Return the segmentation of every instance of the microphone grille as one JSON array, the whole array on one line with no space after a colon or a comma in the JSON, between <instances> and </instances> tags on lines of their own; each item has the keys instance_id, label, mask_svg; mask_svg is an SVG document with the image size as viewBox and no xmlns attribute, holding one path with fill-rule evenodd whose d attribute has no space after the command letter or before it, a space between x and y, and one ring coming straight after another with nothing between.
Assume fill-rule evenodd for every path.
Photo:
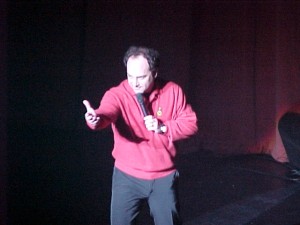
<instances>
[{"instance_id":1,"label":"microphone grille","mask_svg":"<svg viewBox=\"0 0 300 225\"><path fill-rule=\"evenodd\" d=\"M136 96L139 103L143 103L144 101L142 93L137 93Z\"/></svg>"}]
</instances>

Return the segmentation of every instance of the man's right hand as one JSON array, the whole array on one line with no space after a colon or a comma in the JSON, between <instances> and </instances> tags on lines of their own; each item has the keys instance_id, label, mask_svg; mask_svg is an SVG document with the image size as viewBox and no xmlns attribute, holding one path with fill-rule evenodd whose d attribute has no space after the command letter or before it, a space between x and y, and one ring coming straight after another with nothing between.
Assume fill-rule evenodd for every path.
<instances>
[{"instance_id":1,"label":"man's right hand","mask_svg":"<svg viewBox=\"0 0 300 225\"><path fill-rule=\"evenodd\" d=\"M87 123L94 127L96 127L100 120L100 119L99 115L98 117L95 111L91 106L89 102L90 101L84 100L83 103L85 105L87 112L85 114L85 119Z\"/></svg>"}]
</instances>

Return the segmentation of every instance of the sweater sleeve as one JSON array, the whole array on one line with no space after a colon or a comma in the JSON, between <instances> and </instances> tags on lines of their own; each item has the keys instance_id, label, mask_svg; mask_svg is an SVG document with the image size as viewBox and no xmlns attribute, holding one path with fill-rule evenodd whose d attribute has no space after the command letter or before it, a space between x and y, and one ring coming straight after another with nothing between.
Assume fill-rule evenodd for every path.
<instances>
[{"instance_id":1,"label":"sweater sleeve","mask_svg":"<svg viewBox=\"0 0 300 225\"><path fill-rule=\"evenodd\" d=\"M117 118L120 112L120 108L118 102L119 101L116 95L110 90L108 90L104 95L100 102L100 103L99 107L95 110L97 115L100 117L100 122L97 127L96 129L101 129L105 128L113 122L116 121Z\"/></svg>"},{"instance_id":2,"label":"sweater sleeve","mask_svg":"<svg viewBox=\"0 0 300 225\"><path fill-rule=\"evenodd\" d=\"M167 130L166 135L168 135L172 141L175 141L187 138L195 134L198 130L197 121L197 117L190 104L187 104L186 99L186 97L182 90L179 86L175 86L173 94L174 94L174 102L172 118L171 120L165 121L165 125L167 126Z\"/></svg>"}]
</instances>

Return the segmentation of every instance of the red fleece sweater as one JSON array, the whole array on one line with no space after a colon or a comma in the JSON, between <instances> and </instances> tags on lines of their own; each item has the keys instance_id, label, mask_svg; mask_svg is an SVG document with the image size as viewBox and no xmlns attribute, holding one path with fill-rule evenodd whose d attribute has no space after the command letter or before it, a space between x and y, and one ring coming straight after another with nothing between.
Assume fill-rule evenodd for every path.
<instances>
[{"instance_id":1,"label":"red fleece sweater","mask_svg":"<svg viewBox=\"0 0 300 225\"><path fill-rule=\"evenodd\" d=\"M167 175L175 170L174 159L176 152L174 141L186 138L197 132L197 120L196 115L189 104L187 104L185 96L181 88L176 84L172 82L167 82L157 79L155 84L155 88L151 93L147 102L147 106L150 112L154 116L167 126L167 132L162 134L147 130L144 124L143 114L138 103L134 92L128 84L127 80L122 81L117 87L113 87L105 93L96 112L100 117L100 124L96 129L101 129L111 123L114 136L114 147L112 153L115 160L115 166L119 169L126 173L141 179L156 179Z\"/></svg>"}]
</instances>

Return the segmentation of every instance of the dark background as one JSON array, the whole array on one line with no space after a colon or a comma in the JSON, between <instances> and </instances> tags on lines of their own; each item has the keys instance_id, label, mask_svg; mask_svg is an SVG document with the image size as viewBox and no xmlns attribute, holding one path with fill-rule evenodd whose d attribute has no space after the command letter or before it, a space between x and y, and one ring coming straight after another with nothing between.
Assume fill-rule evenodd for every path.
<instances>
[{"instance_id":1,"label":"dark background","mask_svg":"<svg viewBox=\"0 0 300 225\"><path fill-rule=\"evenodd\" d=\"M1 174L1 224L59 225L68 224L106 224L108 220L111 171L113 163L110 153L113 143L111 131L92 132L86 128L83 117L84 112L83 99L89 99L96 108L105 90L125 79L125 69L122 63L123 54L130 45L145 45L160 50L162 63L159 76L173 80L182 86L199 119L199 134L179 145L179 152L209 151L223 155L254 153L269 154L282 163L286 161L286 154L277 130L278 119L287 111L299 111L300 63L300 3L296 1L109 1L1 1L0 40L1 146L0 156Z\"/></svg>"}]
</instances>

